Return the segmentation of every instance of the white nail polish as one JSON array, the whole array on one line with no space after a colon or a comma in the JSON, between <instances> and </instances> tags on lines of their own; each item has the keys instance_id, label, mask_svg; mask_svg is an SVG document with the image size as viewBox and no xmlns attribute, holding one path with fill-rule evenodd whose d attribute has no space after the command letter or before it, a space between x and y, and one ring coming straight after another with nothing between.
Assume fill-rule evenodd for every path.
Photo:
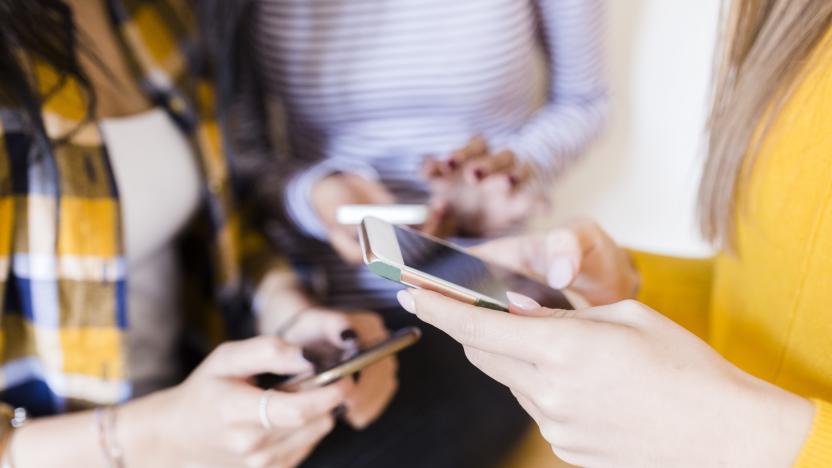
<instances>
[{"instance_id":1,"label":"white nail polish","mask_svg":"<svg viewBox=\"0 0 832 468\"><path fill-rule=\"evenodd\" d=\"M550 286L557 289L562 289L568 286L572 282L575 271L572 262L564 257L555 261L550 268L547 276L547 280Z\"/></svg>"},{"instance_id":2,"label":"white nail polish","mask_svg":"<svg viewBox=\"0 0 832 468\"><path fill-rule=\"evenodd\" d=\"M410 313L416 313L416 309L415 300L413 296L408 290L402 290L397 293L397 298L399 302L403 309Z\"/></svg>"},{"instance_id":3,"label":"white nail polish","mask_svg":"<svg viewBox=\"0 0 832 468\"><path fill-rule=\"evenodd\" d=\"M534 311L540 309L542 306L538 302L531 298L522 294L510 291L507 291L506 295L510 303L515 306L523 310L528 311Z\"/></svg>"}]
</instances>

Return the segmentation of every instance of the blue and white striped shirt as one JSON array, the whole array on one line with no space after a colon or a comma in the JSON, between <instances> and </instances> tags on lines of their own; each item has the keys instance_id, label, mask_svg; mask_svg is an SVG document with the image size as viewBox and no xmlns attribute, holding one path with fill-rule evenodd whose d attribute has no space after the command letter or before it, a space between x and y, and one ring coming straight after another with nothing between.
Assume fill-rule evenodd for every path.
<instances>
[{"instance_id":1,"label":"blue and white striped shirt","mask_svg":"<svg viewBox=\"0 0 832 468\"><path fill-rule=\"evenodd\" d=\"M311 188L319 179L334 172L352 172L380 180L401 202L424 202L427 198L426 183L417 175L426 155L444 156L476 134L486 137L493 149L511 148L519 157L533 162L544 177L554 177L579 156L603 125L607 109L607 90L604 78L602 0L257 0L253 28L259 80L268 98L279 102L283 111L290 159L308 161L307 167L290 178L281 189L286 211L302 235L323 240L326 234L310 203ZM361 270L342 265L334 254L317 242L293 242L290 251L300 264L327 272L329 286L326 299L335 304L368 307L370 297L387 297L383 304L392 304L391 288Z\"/></svg>"}]
</instances>

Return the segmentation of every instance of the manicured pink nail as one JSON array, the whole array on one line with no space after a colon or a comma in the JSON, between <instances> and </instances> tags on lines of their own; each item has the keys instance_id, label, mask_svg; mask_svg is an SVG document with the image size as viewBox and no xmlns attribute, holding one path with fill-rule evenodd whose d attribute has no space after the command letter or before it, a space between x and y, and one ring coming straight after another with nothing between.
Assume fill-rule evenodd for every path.
<instances>
[{"instance_id":1,"label":"manicured pink nail","mask_svg":"<svg viewBox=\"0 0 832 468\"><path fill-rule=\"evenodd\" d=\"M403 309L410 313L416 313L416 307L415 300L412 294L407 290L402 290L397 293L397 298L399 302Z\"/></svg>"},{"instance_id":2,"label":"manicured pink nail","mask_svg":"<svg viewBox=\"0 0 832 468\"><path fill-rule=\"evenodd\" d=\"M572 281L575 273L575 269L571 261L566 258L558 258L550 267L547 275L547 279L550 286L557 289L562 289L568 286Z\"/></svg>"},{"instance_id":3,"label":"manicured pink nail","mask_svg":"<svg viewBox=\"0 0 832 468\"><path fill-rule=\"evenodd\" d=\"M538 302L531 298L522 294L510 291L507 291L506 295L510 303L516 307L522 310L527 311L535 311L541 308L541 306Z\"/></svg>"}]
</instances>

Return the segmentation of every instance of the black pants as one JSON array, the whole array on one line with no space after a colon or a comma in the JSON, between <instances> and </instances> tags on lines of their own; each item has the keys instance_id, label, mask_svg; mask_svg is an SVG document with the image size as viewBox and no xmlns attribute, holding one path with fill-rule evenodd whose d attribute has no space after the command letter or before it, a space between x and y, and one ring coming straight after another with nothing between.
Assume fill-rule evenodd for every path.
<instances>
[{"instance_id":1,"label":"black pants","mask_svg":"<svg viewBox=\"0 0 832 468\"><path fill-rule=\"evenodd\" d=\"M379 420L363 431L358 432L341 423L319 446L302 466L306 468L408 468L412 467L449 468L485 468L498 465L515 448L529 426L530 420L508 390L468 363L460 345L435 328L425 324L419 324L424 332L420 343L399 354L399 390L393 401ZM400 310L384 312L385 321L392 330L420 323L416 318Z\"/></svg>"}]
</instances>

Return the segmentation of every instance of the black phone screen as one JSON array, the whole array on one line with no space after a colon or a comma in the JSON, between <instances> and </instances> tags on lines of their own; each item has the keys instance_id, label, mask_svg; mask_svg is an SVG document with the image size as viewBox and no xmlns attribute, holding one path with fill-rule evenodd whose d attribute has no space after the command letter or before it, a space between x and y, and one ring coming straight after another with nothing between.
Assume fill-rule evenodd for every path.
<instances>
[{"instance_id":1,"label":"black phone screen","mask_svg":"<svg viewBox=\"0 0 832 468\"><path fill-rule=\"evenodd\" d=\"M484 261L457 248L437 242L409 229L394 226L395 233L404 263L408 267L459 286L461 286L507 305L506 291L512 291L529 296L545 307L570 310L574 308L563 293L510 270Z\"/></svg>"}]
</instances>

